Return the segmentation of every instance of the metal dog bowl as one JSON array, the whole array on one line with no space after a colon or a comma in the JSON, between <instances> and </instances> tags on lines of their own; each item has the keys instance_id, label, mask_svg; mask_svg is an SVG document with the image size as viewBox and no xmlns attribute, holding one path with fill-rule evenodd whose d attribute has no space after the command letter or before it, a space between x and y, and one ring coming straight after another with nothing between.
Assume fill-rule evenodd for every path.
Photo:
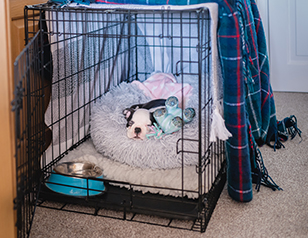
<instances>
[{"instance_id":1,"label":"metal dog bowl","mask_svg":"<svg viewBox=\"0 0 308 238\"><path fill-rule=\"evenodd\" d=\"M104 183L99 180L93 180L96 178L103 178L102 170L98 167L91 163L85 162L86 163L76 162L65 162L55 167L47 181L46 184L47 187L52 190L59 193L72 196L91 196L101 194L105 189Z\"/></svg>"}]
</instances>

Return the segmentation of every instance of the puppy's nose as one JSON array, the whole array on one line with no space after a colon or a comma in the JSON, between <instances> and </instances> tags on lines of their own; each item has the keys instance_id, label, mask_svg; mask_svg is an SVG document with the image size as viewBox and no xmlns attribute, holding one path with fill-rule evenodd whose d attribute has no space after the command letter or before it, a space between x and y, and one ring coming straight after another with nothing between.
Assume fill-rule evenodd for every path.
<instances>
[{"instance_id":1,"label":"puppy's nose","mask_svg":"<svg viewBox=\"0 0 308 238\"><path fill-rule=\"evenodd\" d=\"M134 130L137 135L141 132L141 128L137 127L136 126L135 130Z\"/></svg>"}]
</instances>

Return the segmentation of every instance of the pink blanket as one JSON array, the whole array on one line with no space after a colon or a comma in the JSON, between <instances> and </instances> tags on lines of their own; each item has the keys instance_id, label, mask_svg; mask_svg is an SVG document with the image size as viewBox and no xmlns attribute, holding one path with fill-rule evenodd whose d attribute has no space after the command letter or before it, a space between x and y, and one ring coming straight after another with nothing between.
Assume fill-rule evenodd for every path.
<instances>
[{"instance_id":1,"label":"pink blanket","mask_svg":"<svg viewBox=\"0 0 308 238\"><path fill-rule=\"evenodd\" d=\"M156 73L149 78L143 82L136 81L132 82L132 84L136 84L144 93L145 95L150 97L152 99L166 99L171 96L175 96L178 98L179 102L179 106L182 107L182 100L183 102L187 101L190 94L192 90L192 88L189 84L185 83L184 84L180 83L178 83L173 75L168 73ZM183 88L183 93L182 91Z\"/></svg>"}]
</instances>

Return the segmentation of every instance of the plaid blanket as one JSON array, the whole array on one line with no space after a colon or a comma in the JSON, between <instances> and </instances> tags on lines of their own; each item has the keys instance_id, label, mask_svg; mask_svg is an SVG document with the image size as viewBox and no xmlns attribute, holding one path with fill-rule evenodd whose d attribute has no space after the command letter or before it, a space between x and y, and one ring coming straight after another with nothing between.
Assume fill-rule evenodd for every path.
<instances>
[{"instance_id":1,"label":"plaid blanket","mask_svg":"<svg viewBox=\"0 0 308 238\"><path fill-rule=\"evenodd\" d=\"M277 138L277 123L273 93L269 80L269 62L267 54L267 49L266 40L262 23L255 0L236 0L236 6L232 6L225 1L219 1L222 10L218 35L220 47L220 53L222 66L224 77L224 110L227 129L232 133L233 137L226 142L228 168L227 172L228 182L228 191L230 196L237 201L250 201L252 198L252 182L256 183L259 191L261 183L273 189L280 189L274 182L268 174L263 162L262 156L257 146L263 145L273 137Z\"/></svg>"},{"instance_id":2,"label":"plaid blanket","mask_svg":"<svg viewBox=\"0 0 308 238\"><path fill-rule=\"evenodd\" d=\"M227 173L228 189L229 195L235 200L245 202L252 200L252 183L256 183L258 191L261 184L271 187L273 190L280 189L273 181L268 174L263 162L258 146L265 144L273 137L277 139L277 124L274 99L269 79L269 62L267 54L267 49L263 26L255 0L95 0L95 3L120 4L173 5L186 5L203 3L208 2L216 2L219 6L218 45L224 80L224 116L227 129L234 135L226 141L227 161ZM78 2L93 2L94 0L75 0ZM59 2L64 0L53 0Z\"/></svg>"}]
</instances>

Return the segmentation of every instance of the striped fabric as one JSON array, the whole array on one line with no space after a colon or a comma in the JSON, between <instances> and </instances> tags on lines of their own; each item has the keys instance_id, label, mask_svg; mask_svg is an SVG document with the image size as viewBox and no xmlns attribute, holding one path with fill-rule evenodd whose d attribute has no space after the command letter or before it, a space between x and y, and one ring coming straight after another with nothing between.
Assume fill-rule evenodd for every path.
<instances>
[{"instance_id":1,"label":"striped fabric","mask_svg":"<svg viewBox=\"0 0 308 238\"><path fill-rule=\"evenodd\" d=\"M267 49L264 31L258 10L255 0L96 0L97 3L118 4L175 5L187 5L211 2L216 2L219 6L218 45L222 68L224 81L224 116L227 129L234 135L226 141L227 159L227 171L228 191L230 196L236 201L247 202L252 200L252 182L257 183L258 189L261 183L270 187L274 190L279 188L269 177L263 163L258 147L266 142L269 132L271 136L277 132L277 124L273 94L269 80L269 62L267 54Z\"/></svg>"}]
</instances>

